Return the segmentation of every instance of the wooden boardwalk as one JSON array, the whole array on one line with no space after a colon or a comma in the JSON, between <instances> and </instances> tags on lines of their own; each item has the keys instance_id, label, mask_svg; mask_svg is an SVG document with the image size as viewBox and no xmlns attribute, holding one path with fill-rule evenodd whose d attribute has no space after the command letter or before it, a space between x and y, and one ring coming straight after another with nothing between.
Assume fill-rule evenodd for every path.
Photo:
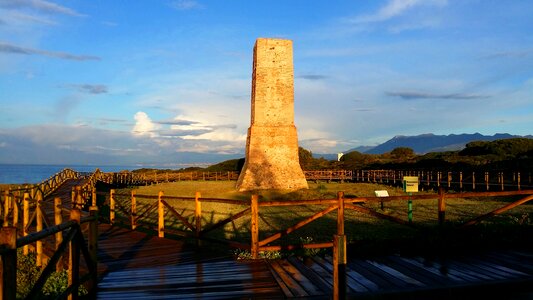
<instances>
[{"instance_id":1,"label":"wooden boardwalk","mask_svg":"<svg viewBox=\"0 0 533 300\"><path fill-rule=\"evenodd\" d=\"M98 251L98 265L99 279L97 299L226 299L245 298L274 299L297 298L330 299L332 294L333 268L330 257L297 258L293 257L271 261L236 261L228 249L221 251L200 250L182 241L160 238L137 231L133 231L119 227L101 224ZM477 297L481 294L492 296L500 294L506 299L512 298L512 294L526 293L524 299L533 298L533 251L498 251L434 259L420 257L386 256L370 259L349 257L347 268L348 298L379 298L440 299ZM44 201L53 204L53 197L61 197L68 207L72 187L80 184L84 181L71 179L66 182ZM47 203L45 210L48 220L54 220L51 206ZM68 212L64 211L63 220L68 219Z\"/></svg>"},{"instance_id":2,"label":"wooden boardwalk","mask_svg":"<svg viewBox=\"0 0 533 300\"><path fill-rule=\"evenodd\" d=\"M168 239L162 239L136 231L100 224L101 234L99 244L99 270L98 299L225 299L244 298L273 299L296 298L330 299L332 294L332 266L330 257L297 258L293 257L279 260L237 261L228 253L201 251L181 241ZM395 297L445 299L466 296L503 293L507 296L519 293L533 293L533 253L518 251L497 251L480 254L459 256L437 259L426 259L419 257L385 256L373 259L349 258L347 268L347 293L350 298L380 297L384 298Z\"/></svg>"},{"instance_id":3,"label":"wooden boardwalk","mask_svg":"<svg viewBox=\"0 0 533 300\"><path fill-rule=\"evenodd\" d=\"M207 252L198 250L180 241L155 237L139 232L106 225L100 225L101 232L99 244L99 279L97 299L178 299L196 298L205 299L209 298L218 299L250 298L283 299L284 295L266 264L262 261L235 261L229 252L220 254L216 251Z\"/></svg>"},{"instance_id":4,"label":"wooden boardwalk","mask_svg":"<svg viewBox=\"0 0 533 300\"><path fill-rule=\"evenodd\" d=\"M533 255L528 253L509 251L488 253L472 256L457 256L452 258L433 260L416 257L387 256L374 259L349 259L347 267L347 294L354 298L379 297L383 298L436 299L453 299L472 296L503 293L506 299L511 299L512 295L525 294L533 295ZM287 298L296 297L313 297L322 296L327 299L332 293L332 272L333 268L329 257L323 258L317 257L301 259L292 257L282 260L268 262Z\"/></svg>"}]
</instances>

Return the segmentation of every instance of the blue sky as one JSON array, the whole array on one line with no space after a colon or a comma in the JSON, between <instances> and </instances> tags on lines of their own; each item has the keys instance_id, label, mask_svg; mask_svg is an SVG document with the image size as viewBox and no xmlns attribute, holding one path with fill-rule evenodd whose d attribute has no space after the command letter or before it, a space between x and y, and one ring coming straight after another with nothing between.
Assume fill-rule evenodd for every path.
<instances>
[{"instance_id":1,"label":"blue sky","mask_svg":"<svg viewBox=\"0 0 533 300\"><path fill-rule=\"evenodd\" d=\"M417 0L351 1L192 1L88 1L0 0L0 163L57 163L108 164L152 163L163 164L199 162L226 157L243 157L249 119L253 44L258 36L293 39L295 74L295 120L301 145L315 153L335 153L363 145L375 145L398 135L479 133L491 135L504 132L519 135L533 135L533 1Z\"/></svg>"}]
</instances>

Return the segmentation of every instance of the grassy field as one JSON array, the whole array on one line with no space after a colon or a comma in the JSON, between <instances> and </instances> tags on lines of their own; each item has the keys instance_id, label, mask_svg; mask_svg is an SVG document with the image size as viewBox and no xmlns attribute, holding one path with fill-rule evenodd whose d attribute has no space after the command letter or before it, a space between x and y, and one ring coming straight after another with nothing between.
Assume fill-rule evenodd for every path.
<instances>
[{"instance_id":1,"label":"grassy field","mask_svg":"<svg viewBox=\"0 0 533 300\"><path fill-rule=\"evenodd\" d=\"M434 242L436 235L442 235L442 228L437 228L437 197L434 199L413 201L413 218L414 228L351 210L346 210L345 230L349 241L354 244L363 241L367 244L382 244L391 241L412 241L405 242L416 246L418 242ZM491 198L448 199L447 204L447 235L461 236L460 239L498 239L527 240L532 238L522 235L531 233L532 225L530 217L533 205L526 204L486 221L469 232L474 236L464 237L453 227L471 218L495 210L516 198ZM162 190L166 196L194 197L195 192L201 192L201 197L243 200L243 205L238 205L206 202L202 203L202 227L206 228L245 209L244 200L250 198L251 193L240 193L234 190L235 182L223 181L216 182L208 181L191 182L183 181L135 188L138 205L138 215L148 205L156 200L143 198L139 195L155 195ZM387 190L390 195L405 195L401 189L383 185L360 183L310 183L309 189L293 192L261 192L260 201L273 200L324 199L335 199L338 191L343 191L349 198L374 196L374 190ZM260 207L260 240L281 230L287 228L327 207L323 205L308 205L304 206ZM280 245L330 241L336 230L336 211L334 211L271 244ZM207 237L250 243L250 217L247 215L209 233ZM384 204L383 210L378 203L364 203L366 207L407 220L407 201L391 201ZM194 200L168 200L170 204L192 224L194 218ZM188 230L181 222L167 211L165 219L165 227L183 230ZM142 219L142 223L155 227L157 219L155 211L151 216ZM129 197L119 197L125 207L129 205ZM116 193L129 194L131 190L125 189ZM442 246L441 241L436 243Z\"/></svg>"}]
</instances>

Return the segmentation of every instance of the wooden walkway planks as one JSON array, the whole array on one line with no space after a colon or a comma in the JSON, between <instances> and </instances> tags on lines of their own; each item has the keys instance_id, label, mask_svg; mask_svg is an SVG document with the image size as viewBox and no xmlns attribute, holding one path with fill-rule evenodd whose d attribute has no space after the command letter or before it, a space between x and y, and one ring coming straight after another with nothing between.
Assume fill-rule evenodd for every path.
<instances>
[{"instance_id":1,"label":"wooden walkway planks","mask_svg":"<svg viewBox=\"0 0 533 300\"><path fill-rule=\"evenodd\" d=\"M533 256L529 253L523 252L503 251L476 255L451 257L446 259L434 260L429 260L418 257L410 257L390 256L373 259L348 259L347 278L348 295L355 298L365 297L402 295L432 297L460 296L464 293L487 293L503 287L513 287L508 291L502 288L500 292L505 292L510 294L520 292L533 293ZM333 267L329 256L324 259L318 257L301 259L293 258L269 262L273 271L277 273L275 277L281 285L287 286L284 290L286 298L301 296L330 297L332 284L331 272ZM300 289L304 291L302 295L293 292Z\"/></svg>"},{"instance_id":2,"label":"wooden walkway planks","mask_svg":"<svg viewBox=\"0 0 533 300\"><path fill-rule=\"evenodd\" d=\"M299 258L295 257L270 261L237 261L229 254L201 252L182 241L160 238L131 230L102 224L99 245L99 272L98 299L190 299L216 299L255 298L272 299L297 298L330 299L332 294L332 257ZM473 255L457 256L438 259L427 259L419 257L385 256L372 259L349 258L347 268L348 297L383 297L403 295L429 297L460 296L464 293L488 293L496 289L511 287L510 293L518 291L533 292L533 255L527 252L511 251L495 251Z\"/></svg>"},{"instance_id":3,"label":"wooden walkway planks","mask_svg":"<svg viewBox=\"0 0 533 300\"><path fill-rule=\"evenodd\" d=\"M266 264L262 261L235 261L232 255L201 252L182 241L160 238L135 231L107 225L100 225L101 233L99 243L99 279L97 299L174 299L203 298L223 299L245 298L284 299L284 295Z\"/></svg>"}]
</instances>

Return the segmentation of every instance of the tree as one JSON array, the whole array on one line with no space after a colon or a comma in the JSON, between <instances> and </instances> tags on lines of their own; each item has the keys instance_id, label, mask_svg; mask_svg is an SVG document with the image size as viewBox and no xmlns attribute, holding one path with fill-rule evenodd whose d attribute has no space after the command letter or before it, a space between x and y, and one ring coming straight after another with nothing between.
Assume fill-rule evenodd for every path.
<instances>
[{"instance_id":1,"label":"tree","mask_svg":"<svg viewBox=\"0 0 533 300\"><path fill-rule=\"evenodd\" d=\"M415 156L415 154L414 150L408 147L397 147L390 152L391 156L395 159L399 159L403 160L411 158Z\"/></svg>"},{"instance_id":2,"label":"tree","mask_svg":"<svg viewBox=\"0 0 533 300\"><path fill-rule=\"evenodd\" d=\"M310 170L314 162L314 159L312 155L312 152L302 147L299 147L298 149L299 161L300 165L303 170Z\"/></svg>"},{"instance_id":3,"label":"tree","mask_svg":"<svg viewBox=\"0 0 533 300\"><path fill-rule=\"evenodd\" d=\"M343 155L341 158L341 162L343 162L343 168L348 169L361 169L370 164L376 161L376 156L374 155L368 154L364 154L357 151L353 151Z\"/></svg>"}]
</instances>

